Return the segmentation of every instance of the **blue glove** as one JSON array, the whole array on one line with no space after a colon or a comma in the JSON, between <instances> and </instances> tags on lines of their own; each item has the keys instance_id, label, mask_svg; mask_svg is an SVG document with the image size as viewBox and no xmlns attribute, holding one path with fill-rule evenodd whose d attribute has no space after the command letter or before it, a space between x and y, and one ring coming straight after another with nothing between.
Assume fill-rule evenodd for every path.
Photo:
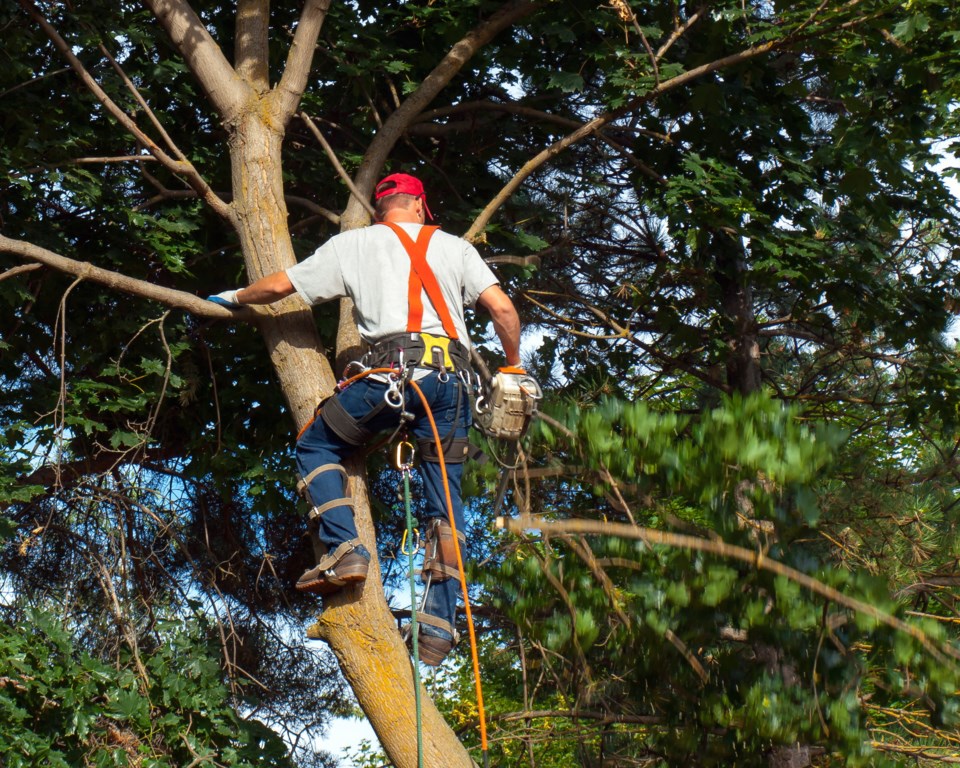
<instances>
[{"instance_id":1,"label":"blue glove","mask_svg":"<svg viewBox=\"0 0 960 768\"><path fill-rule=\"evenodd\" d=\"M230 309L237 309L243 306L237 299L238 289L224 291L218 294L206 297L206 300L220 305Z\"/></svg>"}]
</instances>

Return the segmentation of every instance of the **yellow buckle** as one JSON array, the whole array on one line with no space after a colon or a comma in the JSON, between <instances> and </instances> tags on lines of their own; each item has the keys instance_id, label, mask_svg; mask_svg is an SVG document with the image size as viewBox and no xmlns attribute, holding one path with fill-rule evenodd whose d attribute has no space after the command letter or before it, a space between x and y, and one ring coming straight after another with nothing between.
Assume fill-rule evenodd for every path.
<instances>
[{"instance_id":1,"label":"yellow buckle","mask_svg":"<svg viewBox=\"0 0 960 768\"><path fill-rule=\"evenodd\" d=\"M455 369L449 350L451 339L447 337L421 333L420 335L425 347L424 354L420 362L421 365L426 366L446 369L451 371Z\"/></svg>"}]
</instances>

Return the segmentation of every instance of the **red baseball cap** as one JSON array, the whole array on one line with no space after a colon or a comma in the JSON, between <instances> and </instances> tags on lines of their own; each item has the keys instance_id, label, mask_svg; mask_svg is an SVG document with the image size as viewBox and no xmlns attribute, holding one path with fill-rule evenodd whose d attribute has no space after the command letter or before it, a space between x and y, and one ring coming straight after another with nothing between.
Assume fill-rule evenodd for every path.
<instances>
[{"instance_id":1,"label":"red baseball cap","mask_svg":"<svg viewBox=\"0 0 960 768\"><path fill-rule=\"evenodd\" d=\"M433 221L433 217L426 203L425 191L422 182L414 176L402 173L395 173L387 176L378 183L375 189L375 200L394 194L408 194L422 200L427 216Z\"/></svg>"}]
</instances>

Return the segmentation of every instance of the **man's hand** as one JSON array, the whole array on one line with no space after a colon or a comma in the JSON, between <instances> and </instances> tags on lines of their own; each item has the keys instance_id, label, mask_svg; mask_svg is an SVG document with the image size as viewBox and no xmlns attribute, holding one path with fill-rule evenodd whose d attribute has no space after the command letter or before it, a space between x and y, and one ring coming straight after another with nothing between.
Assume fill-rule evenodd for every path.
<instances>
[{"instance_id":1,"label":"man's hand","mask_svg":"<svg viewBox=\"0 0 960 768\"><path fill-rule=\"evenodd\" d=\"M227 290L215 295L208 296L205 300L213 302L230 309L237 309L243 306L237 299L238 290L234 289L235 290Z\"/></svg>"}]
</instances>

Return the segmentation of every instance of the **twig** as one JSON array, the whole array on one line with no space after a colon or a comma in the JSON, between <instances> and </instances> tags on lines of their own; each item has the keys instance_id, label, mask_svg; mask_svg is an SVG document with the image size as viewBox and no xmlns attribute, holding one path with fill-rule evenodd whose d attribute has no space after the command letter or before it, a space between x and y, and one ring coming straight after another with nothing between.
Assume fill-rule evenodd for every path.
<instances>
[{"instance_id":1,"label":"twig","mask_svg":"<svg viewBox=\"0 0 960 768\"><path fill-rule=\"evenodd\" d=\"M351 193L373 218L374 209L366 197L357 188L337 157L332 147L317 126L311 116L304 112L300 112L300 117L321 145L338 174Z\"/></svg>"},{"instance_id":2,"label":"twig","mask_svg":"<svg viewBox=\"0 0 960 768\"><path fill-rule=\"evenodd\" d=\"M0 282L7 279L26 272L34 271L41 268L42 264L27 264L11 268L0 274Z\"/></svg>"},{"instance_id":3,"label":"twig","mask_svg":"<svg viewBox=\"0 0 960 768\"><path fill-rule=\"evenodd\" d=\"M684 35L694 24L702 18L709 4L705 3L690 16L683 25L676 25L670 35L667 39L656 52L656 60L659 61L678 39Z\"/></svg>"}]
</instances>

